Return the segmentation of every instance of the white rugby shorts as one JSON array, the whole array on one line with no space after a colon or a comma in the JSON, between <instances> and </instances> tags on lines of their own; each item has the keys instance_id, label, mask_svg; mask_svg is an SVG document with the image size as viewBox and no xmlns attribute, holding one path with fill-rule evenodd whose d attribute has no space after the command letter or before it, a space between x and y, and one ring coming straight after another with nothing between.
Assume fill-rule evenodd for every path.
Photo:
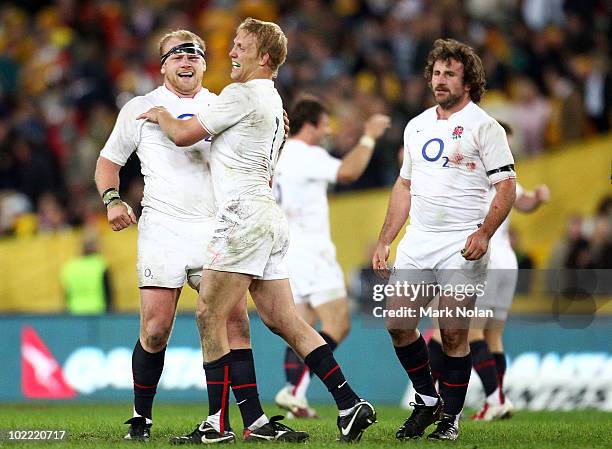
<instances>
[{"instance_id":1,"label":"white rugby shorts","mask_svg":"<svg viewBox=\"0 0 612 449\"><path fill-rule=\"evenodd\" d=\"M296 304L309 304L313 307L317 307L330 301L346 297L346 291L342 269L336 259L336 250L334 244L328 239L323 239L317 236L292 236L286 260L289 271L289 279Z\"/></svg>"},{"instance_id":2,"label":"white rugby shorts","mask_svg":"<svg viewBox=\"0 0 612 449\"><path fill-rule=\"evenodd\" d=\"M175 218L161 212L145 207L138 223L138 248L137 265L138 287L147 287L181 288L187 281L192 288L197 289L197 284L202 271L202 257L212 233L214 216L207 220L193 221Z\"/></svg>"},{"instance_id":3,"label":"white rugby shorts","mask_svg":"<svg viewBox=\"0 0 612 449\"><path fill-rule=\"evenodd\" d=\"M219 209L216 215L211 239L206 249L204 259L204 268L212 270L247 274L252 275L255 279L272 280L288 278L288 273L284 262L284 258L289 246L289 234L287 221L283 212L275 202L267 199L255 200L249 199L248 201L232 200Z\"/></svg>"},{"instance_id":4,"label":"white rugby shorts","mask_svg":"<svg viewBox=\"0 0 612 449\"><path fill-rule=\"evenodd\" d=\"M487 284L483 296L479 297L476 304L478 308L485 310L490 309L493 313L494 319L505 321L512 303L516 287L518 276L518 264L516 255L509 244L505 242L497 243L493 242L491 246L491 255L488 268Z\"/></svg>"},{"instance_id":5,"label":"white rugby shorts","mask_svg":"<svg viewBox=\"0 0 612 449\"><path fill-rule=\"evenodd\" d=\"M477 229L457 231L440 231L434 232L417 229L412 226L408 226L406 233L398 246L396 258L390 278L388 283L403 282L431 284L436 283L443 287L462 285L482 285L486 282L487 268L490 250L480 259L475 261L468 261L461 255L461 251L465 246L467 237L476 231Z\"/></svg>"}]
</instances>

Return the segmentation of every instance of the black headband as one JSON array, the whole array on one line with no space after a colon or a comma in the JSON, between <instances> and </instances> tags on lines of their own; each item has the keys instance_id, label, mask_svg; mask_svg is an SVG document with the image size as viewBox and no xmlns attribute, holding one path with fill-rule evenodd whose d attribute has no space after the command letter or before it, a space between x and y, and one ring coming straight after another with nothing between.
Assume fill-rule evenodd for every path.
<instances>
[{"instance_id":1,"label":"black headband","mask_svg":"<svg viewBox=\"0 0 612 449\"><path fill-rule=\"evenodd\" d=\"M205 53L203 48L199 44L195 43L184 43L176 46L172 48L167 52L161 56L161 64L162 66L169 57L174 54L179 54L183 53L202 56L200 57L205 58Z\"/></svg>"}]
</instances>

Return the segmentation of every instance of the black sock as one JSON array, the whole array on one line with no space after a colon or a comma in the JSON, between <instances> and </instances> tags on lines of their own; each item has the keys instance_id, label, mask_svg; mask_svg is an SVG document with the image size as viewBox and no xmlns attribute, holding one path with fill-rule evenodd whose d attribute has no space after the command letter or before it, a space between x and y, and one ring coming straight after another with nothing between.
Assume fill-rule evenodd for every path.
<instances>
[{"instance_id":1,"label":"black sock","mask_svg":"<svg viewBox=\"0 0 612 449\"><path fill-rule=\"evenodd\" d=\"M329 346L333 353L338 346L338 342L335 341L330 335L323 331L318 332L321 336Z\"/></svg>"},{"instance_id":2,"label":"black sock","mask_svg":"<svg viewBox=\"0 0 612 449\"><path fill-rule=\"evenodd\" d=\"M429 359L431 371L432 376L434 380L438 382L441 380L444 367L443 364L443 358L444 354L442 346L439 342L433 339L430 339L427 345L429 355Z\"/></svg>"},{"instance_id":3,"label":"black sock","mask_svg":"<svg viewBox=\"0 0 612 449\"><path fill-rule=\"evenodd\" d=\"M321 379L334 398L339 410L348 409L355 405L359 398L351 388L344 376L340 367L336 361L329 346L326 344L315 349L306 356L304 361L310 370Z\"/></svg>"},{"instance_id":4,"label":"black sock","mask_svg":"<svg viewBox=\"0 0 612 449\"><path fill-rule=\"evenodd\" d=\"M231 359L231 367L230 372L231 386L243 420L244 428L247 428L260 417L264 414L263 410L260 403L257 386L253 354L251 349L234 349L230 351Z\"/></svg>"},{"instance_id":5,"label":"black sock","mask_svg":"<svg viewBox=\"0 0 612 449\"><path fill-rule=\"evenodd\" d=\"M440 391L444 404L444 413L454 415L458 415L461 411L463 407L470 377L472 366L471 354L461 357L454 357L444 354L444 368Z\"/></svg>"},{"instance_id":6,"label":"black sock","mask_svg":"<svg viewBox=\"0 0 612 449\"><path fill-rule=\"evenodd\" d=\"M287 346L286 351L284 365L285 372L286 378L287 383L296 386L304 373L306 366L299 356L295 353L291 347Z\"/></svg>"},{"instance_id":7,"label":"black sock","mask_svg":"<svg viewBox=\"0 0 612 449\"><path fill-rule=\"evenodd\" d=\"M152 419L152 408L157 386L163 370L166 348L156 353L146 352L138 339L134 348L132 358L133 385L134 391L134 407L137 414Z\"/></svg>"},{"instance_id":8,"label":"black sock","mask_svg":"<svg viewBox=\"0 0 612 449\"><path fill-rule=\"evenodd\" d=\"M485 394L487 397L493 393L497 388L497 373L495 361L489 350L488 345L485 340L479 340L470 343L470 349L472 356L472 361L474 369L481 380Z\"/></svg>"},{"instance_id":9,"label":"black sock","mask_svg":"<svg viewBox=\"0 0 612 449\"><path fill-rule=\"evenodd\" d=\"M495 361L497 372L497 382L500 392L501 402L504 402L505 398L504 394L503 389L504 378L506 370L506 358L505 353L501 352L502 353L494 353L492 354Z\"/></svg>"},{"instance_id":10,"label":"black sock","mask_svg":"<svg viewBox=\"0 0 612 449\"><path fill-rule=\"evenodd\" d=\"M398 347L394 347L397 356L400 362L406 371L411 381L416 392L422 395L433 397L438 397L435 387L430 368L428 350L421 334L418 339L412 343L405 346Z\"/></svg>"},{"instance_id":11,"label":"black sock","mask_svg":"<svg viewBox=\"0 0 612 449\"><path fill-rule=\"evenodd\" d=\"M231 428L229 418L229 402L230 378L231 353L228 353L215 361L203 364L206 377L209 405L209 416L219 414L219 431L223 433Z\"/></svg>"}]
</instances>

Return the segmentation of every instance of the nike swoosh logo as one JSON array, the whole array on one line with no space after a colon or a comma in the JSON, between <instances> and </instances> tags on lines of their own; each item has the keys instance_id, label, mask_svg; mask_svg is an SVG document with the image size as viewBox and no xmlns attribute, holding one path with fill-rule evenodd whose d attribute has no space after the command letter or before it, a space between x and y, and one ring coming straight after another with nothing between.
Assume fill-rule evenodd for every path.
<instances>
[{"instance_id":1,"label":"nike swoosh logo","mask_svg":"<svg viewBox=\"0 0 612 449\"><path fill-rule=\"evenodd\" d=\"M341 432L343 436L347 436L350 431L355 420L362 405L360 405L358 409L355 412L352 418L346 427L347 428L341 428Z\"/></svg>"},{"instance_id":2,"label":"nike swoosh logo","mask_svg":"<svg viewBox=\"0 0 612 449\"><path fill-rule=\"evenodd\" d=\"M237 405L240 405L246 402L248 400L246 399L243 400L239 402L237 402Z\"/></svg>"},{"instance_id":3,"label":"nike swoosh logo","mask_svg":"<svg viewBox=\"0 0 612 449\"><path fill-rule=\"evenodd\" d=\"M337 387L339 389L343 387L343 386L347 384L347 383L346 379L344 382Z\"/></svg>"}]
</instances>

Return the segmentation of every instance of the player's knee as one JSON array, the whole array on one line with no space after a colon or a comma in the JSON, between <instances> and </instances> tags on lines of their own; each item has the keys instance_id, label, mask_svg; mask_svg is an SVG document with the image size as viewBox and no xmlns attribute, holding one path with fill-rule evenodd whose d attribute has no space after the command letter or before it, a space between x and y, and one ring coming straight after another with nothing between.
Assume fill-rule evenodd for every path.
<instances>
[{"instance_id":1,"label":"player's knee","mask_svg":"<svg viewBox=\"0 0 612 449\"><path fill-rule=\"evenodd\" d=\"M250 341L250 330L248 318L247 316L238 318L236 317L231 317L228 321L228 337L231 341L242 342L246 342Z\"/></svg>"},{"instance_id":2,"label":"player's knee","mask_svg":"<svg viewBox=\"0 0 612 449\"><path fill-rule=\"evenodd\" d=\"M446 329L441 333L443 346L446 352L450 350L454 350L458 349L461 345L467 345L467 340L465 331L459 330L450 330Z\"/></svg>"},{"instance_id":3,"label":"player's knee","mask_svg":"<svg viewBox=\"0 0 612 449\"><path fill-rule=\"evenodd\" d=\"M207 302L199 298L197 302L196 307L195 314L198 325L204 326L213 319L214 311Z\"/></svg>"},{"instance_id":4,"label":"player's knee","mask_svg":"<svg viewBox=\"0 0 612 449\"><path fill-rule=\"evenodd\" d=\"M388 331L391 337L394 346L404 346L413 342L418 338L418 334L416 330L410 329L405 329L387 328Z\"/></svg>"},{"instance_id":5,"label":"player's knee","mask_svg":"<svg viewBox=\"0 0 612 449\"><path fill-rule=\"evenodd\" d=\"M167 344L170 334L171 330L171 326L158 326L158 327L146 329L144 337L145 349L151 352L157 352L163 349Z\"/></svg>"}]
</instances>

